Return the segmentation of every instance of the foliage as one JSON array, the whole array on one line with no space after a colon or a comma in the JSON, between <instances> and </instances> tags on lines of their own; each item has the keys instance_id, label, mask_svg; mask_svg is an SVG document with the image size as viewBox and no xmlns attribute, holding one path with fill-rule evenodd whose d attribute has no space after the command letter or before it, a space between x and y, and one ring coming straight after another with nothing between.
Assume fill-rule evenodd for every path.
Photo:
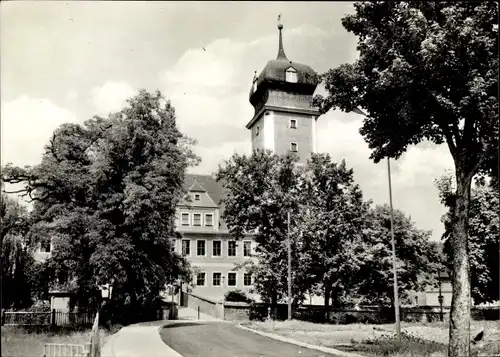
<instances>
[{"instance_id":1,"label":"foliage","mask_svg":"<svg viewBox=\"0 0 500 357\"><path fill-rule=\"evenodd\" d=\"M260 264L247 263L246 268L254 277L254 288L261 296L262 300L275 304L281 299L287 295L287 265L282 263L287 261L287 235L288 231L287 216L289 211L294 218L298 212L296 176L294 172L296 157L292 154L285 156L280 156L273 154L269 151L256 150L249 156L234 154L217 173L217 180L222 182L226 193L222 200L225 209L223 213L231 235L236 239L242 239L246 233L253 232L257 244L256 255ZM293 278L293 300L302 301L306 289L301 289L300 276L296 274ZM301 262L295 240L292 241L293 263L292 271L301 272Z\"/></svg>"},{"instance_id":2,"label":"foliage","mask_svg":"<svg viewBox=\"0 0 500 357\"><path fill-rule=\"evenodd\" d=\"M247 303L252 301L247 295L244 291L237 289L236 290L232 290L225 293L224 298L225 301L230 302L247 302Z\"/></svg>"},{"instance_id":3,"label":"foliage","mask_svg":"<svg viewBox=\"0 0 500 357\"><path fill-rule=\"evenodd\" d=\"M26 183L26 194L34 201L33 218L36 223L30 228L29 239L34 242L52 239L54 247L51 258L47 261L46 272L55 279L55 286L77 293L76 306L93 310L100 302L99 284L113 283L112 305L125 311L133 311L152 304L167 282L178 277L190 280L189 265L183 258L171 252L169 238L176 236L174 219L176 206L183 193L182 185L187 167L198 160L191 150L192 141L181 134L176 127L175 111L169 102L164 103L161 93L142 92L128 100L125 108L107 118L95 117L82 124L63 124L55 132L46 149L41 163L33 167L19 168L10 164L3 169L4 181Z\"/></svg>"},{"instance_id":4,"label":"foliage","mask_svg":"<svg viewBox=\"0 0 500 357\"><path fill-rule=\"evenodd\" d=\"M18 309L30 306L32 302L31 295L32 283L31 278L34 262L30 248L26 243L24 238L27 232L29 219L27 209L19 203L6 195L2 194L1 199L1 231L2 293L2 307Z\"/></svg>"},{"instance_id":5,"label":"foliage","mask_svg":"<svg viewBox=\"0 0 500 357\"><path fill-rule=\"evenodd\" d=\"M378 205L370 211L369 226L365 232L365 258L364 263L358 273L359 288L358 293L363 296L365 301L372 303L379 303L385 305L393 304L393 270L390 225L390 205ZM402 211L395 209L393 213L394 221L394 233L396 252L396 261L399 292L423 290L427 283L432 282L441 264L438 250L429 240L431 232L418 229L412 221Z\"/></svg>"},{"instance_id":6,"label":"foliage","mask_svg":"<svg viewBox=\"0 0 500 357\"><path fill-rule=\"evenodd\" d=\"M485 182L478 179L472 190L468 226L468 239L470 255L472 291L472 296L476 304L495 301L499 300L499 285L500 279L498 265L499 259L499 219L498 215L499 207L499 194L494 181ZM436 180L436 184L440 192L441 202L446 205L449 201L455 185L452 175L448 173ZM443 235L444 249L447 260L448 269L451 270L452 256L453 252L451 245L451 218L449 212L441 218L446 228Z\"/></svg>"},{"instance_id":7,"label":"foliage","mask_svg":"<svg viewBox=\"0 0 500 357\"><path fill-rule=\"evenodd\" d=\"M334 305L339 306L342 296L346 296L355 288L353 276L360 268L364 253L362 234L366 214L370 203L363 201L362 193L358 185L354 184L353 170L346 167L345 160L338 164L332 162L329 154L312 154L305 169L300 175L299 185L302 213L296 217L297 228L300 232L303 252L302 259L307 266L308 272L307 279L321 285L325 298L325 304L329 304L330 297L332 297Z\"/></svg>"},{"instance_id":8,"label":"foliage","mask_svg":"<svg viewBox=\"0 0 500 357\"><path fill-rule=\"evenodd\" d=\"M451 238L453 250L453 299L450 323L450 357L469 355L468 327L470 320L470 300L469 257L467 246L467 227L469 197L472 178L478 173L498 177L498 4L494 2L427 2L377 1L373 2L355 2L354 13L342 18L343 27L358 37L359 58L352 64L343 64L322 76L329 95L325 98L318 95L313 102L324 112L334 108L349 112L361 107L368 112L360 132L372 150L371 158L376 162L386 157L399 158L408 146L426 140L439 144L446 142L454 161L457 186L451 207Z\"/></svg>"}]
</instances>

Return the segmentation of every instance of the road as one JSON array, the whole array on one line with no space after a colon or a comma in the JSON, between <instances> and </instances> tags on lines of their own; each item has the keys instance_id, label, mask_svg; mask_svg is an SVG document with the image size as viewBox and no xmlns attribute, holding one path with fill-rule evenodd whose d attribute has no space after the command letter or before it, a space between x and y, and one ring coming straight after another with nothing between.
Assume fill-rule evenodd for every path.
<instances>
[{"instance_id":1,"label":"road","mask_svg":"<svg viewBox=\"0 0 500 357\"><path fill-rule=\"evenodd\" d=\"M291 357L295 356L306 357L331 357L332 355L320 351L308 349L295 345L279 341L237 328L234 324L218 322L194 323L172 324L162 329L161 333L161 337L164 342L173 349L185 357Z\"/></svg>"}]
</instances>

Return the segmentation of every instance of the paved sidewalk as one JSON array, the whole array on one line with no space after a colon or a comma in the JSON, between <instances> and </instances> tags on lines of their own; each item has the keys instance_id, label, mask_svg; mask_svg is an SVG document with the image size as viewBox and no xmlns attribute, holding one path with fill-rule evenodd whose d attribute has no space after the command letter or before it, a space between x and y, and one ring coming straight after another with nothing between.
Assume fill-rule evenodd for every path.
<instances>
[{"instance_id":1,"label":"paved sidewalk","mask_svg":"<svg viewBox=\"0 0 500 357\"><path fill-rule=\"evenodd\" d=\"M167 346L161 339L159 331L166 321L157 321L149 323L131 325L123 328L118 332L110 337L102 349L101 354L102 357L183 357L179 353Z\"/></svg>"},{"instance_id":2,"label":"paved sidewalk","mask_svg":"<svg viewBox=\"0 0 500 357\"><path fill-rule=\"evenodd\" d=\"M114 335L110 336L108 340L102 348L101 357L183 357L163 342L160 336L160 329L165 325L169 323L176 323L172 320L165 320L163 321L156 321L131 325L124 327ZM179 309L179 320L176 321L182 324L182 321L221 321L207 314L200 313L200 319L198 320L198 311L188 307Z\"/></svg>"}]
</instances>

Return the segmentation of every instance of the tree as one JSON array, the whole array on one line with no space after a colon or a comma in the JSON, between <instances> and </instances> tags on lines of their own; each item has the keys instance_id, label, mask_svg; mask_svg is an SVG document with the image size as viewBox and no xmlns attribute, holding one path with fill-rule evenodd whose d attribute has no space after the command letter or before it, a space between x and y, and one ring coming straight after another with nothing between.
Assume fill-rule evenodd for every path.
<instances>
[{"instance_id":1,"label":"tree","mask_svg":"<svg viewBox=\"0 0 500 357\"><path fill-rule=\"evenodd\" d=\"M476 304L491 302L499 300L499 285L500 279L498 266L500 252L498 248L500 244L499 235L499 219L498 215L499 205L499 194L494 181L486 182L477 179L471 191L471 197L468 226L468 247L470 252L472 296ZM441 202L447 206L453 194L454 181L451 174L446 174L435 181L440 192ZM452 256L453 252L450 239L451 229L450 212L441 217L446 229L442 238L444 242L444 250L447 260L447 267L451 271Z\"/></svg>"},{"instance_id":2,"label":"tree","mask_svg":"<svg viewBox=\"0 0 500 357\"><path fill-rule=\"evenodd\" d=\"M363 297L365 302L394 306L392 254L390 227L390 205L376 205L366 217L368 223L364 232L364 245L365 253L361 267L358 271L355 279L358 283L358 294ZM399 292L403 293L410 291L421 291L428 283L433 282L441 264L440 256L435 244L430 241L431 232L418 229L412 221L401 210L394 210L394 233L396 252L396 262Z\"/></svg>"},{"instance_id":3,"label":"tree","mask_svg":"<svg viewBox=\"0 0 500 357\"><path fill-rule=\"evenodd\" d=\"M313 101L323 113L332 108L350 111L362 108L368 112L360 132L373 151L371 157L376 163L385 158L398 158L408 146L426 140L439 144L446 142L453 159L457 186L451 207L451 241L453 249L453 269L452 274L453 294L450 318L449 357L459 357L470 355L469 337L471 298L469 274L469 255L467 247L467 226L472 178L479 173L498 175L498 8L497 2L401 2L355 2L355 13L342 18L343 27L358 37L359 58L352 64L343 64L322 76L329 95L325 98L319 96Z\"/></svg>"},{"instance_id":4,"label":"tree","mask_svg":"<svg viewBox=\"0 0 500 357\"><path fill-rule=\"evenodd\" d=\"M26 243L24 239L27 231L29 217L26 208L17 201L6 195L2 194L0 211L1 223L1 267L2 303L3 307L18 309L29 307L32 303L31 288L31 275L34 262L31 252L31 248Z\"/></svg>"},{"instance_id":5,"label":"tree","mask_svg":"<svg viewBox=\"0 0 500 357\"><path fill-rule=\"evenodd\" d=\"M270 302L275 308L279 300L287 296L287 238L288 231L287 218L289 211L292 217L297 217L298 211L297 176L294 172L296 157L292 154L285 156L280 156L273 154L269 151L256 150L249 156L235 154L219 168L216 179L222 183L225 190L225 197L221 200L224 207L224 216L231 235L238 240L243 238L247 234L253 232L257 244L256 253L258 264L248 263L244 267L253 274L255 283L254 287L264 301ZM297 234L291 237L292 243L293 261L293 300L297 303L303 300L306 290L302 288L302 270Z\"/></svg>"},{"instance_id":6,"label":"tree","mask_svg":"<svg viewBox=\"0 0 500 357\"><path fill-rule=\"evenodd\" d=\"M329 321L329 306L331 298L334 305L338 307L341 303L340 298L347 295L355 288L352 277L359 270L364 251L362 244L362 233L365 219L370 203L363 201L362 193L358 185L354 184L353 170L347 168L344 160L339 164L332 162L329 154L313 154L301 176L299 187L302 214L299 215L299 228L302 233L303 258L307 263L312 280L320 284L324 296L326 321Z\"/></svg>"},{"instance_id":7,"label":"tree","mask_svg":"<svg viewBox=\"0 0 500 357\"><path fill-rule=\"evenodd\" d=\"M96 308L99 304L99 285L113 283L113 294L111 306L120 307L124 313L139 311L151 306L166 283L178 277L190 280L188 262L170 250L170 238L175 237L175 218L176 206L183 194L182 185L187 167L196 163L198 159L191 151L192 141L181 134L176 127L175 111L169 102L162 104L163 98L160 92L152 93L141 91L138 95L128 100L125 108L107 118L95 117L82 124L64 124L56 130L47 147L41 163L33 167L21 168L10 165L3 169L5 182L26 182L26 193L34 202L33 216L36 223L31 228L29 237L33 241L52 239L55 247L46 267L57 282L76 294L76 305L81 308Z\"/></svg>"}]
</instances>

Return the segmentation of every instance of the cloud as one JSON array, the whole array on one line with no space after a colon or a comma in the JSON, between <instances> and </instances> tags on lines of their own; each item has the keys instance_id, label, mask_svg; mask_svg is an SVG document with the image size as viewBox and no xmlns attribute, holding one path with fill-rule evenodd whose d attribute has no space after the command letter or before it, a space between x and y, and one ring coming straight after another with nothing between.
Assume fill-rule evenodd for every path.
<instances>
[{"instance_id":1,"label":"cloud","mask_svg":"<svg viewBox=\"0 0 500 357\"><path fill-rule=\"evenodd\" d=\"M66 96L66 100L71 101L76 100L79 96L78 92L76 90L72 90L68 92Z\"/></svg>"},{"instance_id":2,"label":"cloud","mask_svg":"<svg viewBox=\"0 0 500 357\"><path fill-rule=\"evenodd\" d=\"M249 153L251 149L250 135L245 126L255 112L247 99L255 69L259 73L268 61L275 58L277 51L277 33L270 34L247 42L224 39L215 40L202 48L190 49L183 54L171 69L160 74L163 92L172 102L176 110L179 128L186 134L198 140L196 151L202 158L202 163L191 171L198 173L210 173L217 170L217 166L234 153ZM394 207L409 213L420 228L434 230L434 239L438 239L443 230L439 218L445 212L439 201L433 180L452 165L446 147L426 144L411 147L398 161L391 160ZM355 181L361 186L365 199L371 199L377 204L388 203L388 182L386 161L375 164L369 158L371 151L359 132L363 119L360 115L334 111L318 118L318 151L329 153L336 162L345 159L348 166L353 168ZM346 62L352 62L357 55L355 37L352 42L336 33L332 34L311 26L304 26L293 29L286 29L283 35L285 51L289 59L309 65L320 72ZM318 88L317 93L324 92L324 88ZM342 51L337 50L342 45Z\"/></svg>"},{"instance_id":3,"label":"cloud","mask_svg":"<svg viewBox=\"0 0 500 357\"><path fill-rule=\"evenodd\" d=\"M217 171L218 166L228 159L235 153L248 155L251 154L251 142L247 140L242 141L230 141L221 143L217 146L206 147L200 146L196 146L194 150L197 155L204 158L200 164L200 165L190 169L190 173L205 174L211 173Z\"/></svg>"},{"instance_id":4,"label":"cloud","mask_svg":"<svg viewBox=\"0 0 500 357\"><path fill-rule=\"evenodd\" d=\"M433 231L433 239L439 239L443 229L440 217L445 213L445 209L439 201L434 179L440 176L448 169L453 168L453 162L446 146L424 142L411 147L397 160L391 160L391 177L394 208L403 210L406 214L410 214L419 228ZM366 199L372 199L375 204L389 203L387 161L384 160L377 164L373 163L369 158L371 151L359 132L363 119L359 115L336 112L331 112L318 118L318 151L329 153L336 162L345 159L348 166L354 169L354 179L360 186Z\"/></svg>"},{"instance_id":5,"label":"cloud","mask_svg":"<svg viewBox=\"0 0 500 357\"><path fill-rule=\"evenodd\" d=\"M93 87L91 90L91 95L92 103L99 115L105 116L112 112L118 111L122 109L127 99L137 94L137 92L129 83L122 81L109 81L99 87Z\"/></svg>"},{"instance_id":6,"label":"cloud","mask_svg":"<svg viewBox=\"0 0 500 357\"><path fill-rule=\"evenodd\" d=\"M1 161L3 166L8 162L12 162L16 165L21 166L38 164L41 160L44 151L44 147L48 142L54 130L60 125L67 122L76 122L77 119L74 113L58 106L46 99L31 98L27 96L21 96L16 99L2 104L1 108L2 126L1 134L2 150Z\"/></svg>"}]
</instances>

